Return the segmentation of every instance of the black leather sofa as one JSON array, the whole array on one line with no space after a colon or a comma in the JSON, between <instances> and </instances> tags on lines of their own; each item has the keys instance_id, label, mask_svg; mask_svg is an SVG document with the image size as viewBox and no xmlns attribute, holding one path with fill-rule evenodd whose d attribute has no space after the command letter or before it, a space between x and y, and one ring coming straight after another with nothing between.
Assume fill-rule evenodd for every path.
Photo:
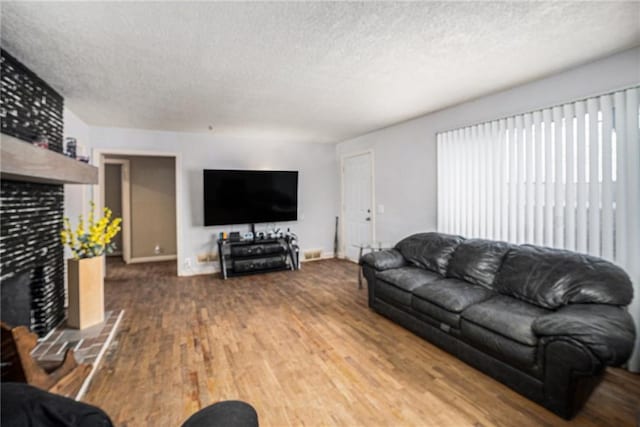
<instances>
[{"instance_id":1,"label":"black leather sofa","mask_svg":"<svg viewBox=\"0 0 640 427\"><path fill-rule=\"evenodd\" d=\"M629 277L622 269L602 259L572 252L528 245L517 245L436 233L421 233L406 238L398 243L394 249L366 254L360 260L368 286L368 301L371 308L454 355L564 418L569 419L581 408L601 379L606 366L617 366L626 362L634 345L635 332L631 317L624 308L632 301L633 291Z\"/></svg>"}]
</instances>

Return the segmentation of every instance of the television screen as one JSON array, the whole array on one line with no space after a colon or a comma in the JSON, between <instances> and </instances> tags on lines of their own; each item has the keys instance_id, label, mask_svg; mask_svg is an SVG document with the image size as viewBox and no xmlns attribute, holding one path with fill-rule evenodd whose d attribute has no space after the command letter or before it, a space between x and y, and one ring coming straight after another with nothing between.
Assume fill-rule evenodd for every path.
<instances>
[{"instance_id":1,"label":"television screen","mask_svg":"<svg viewBox=\"0 0 640 427\"><path fill-rule=\"evenodd\" d=\"M261 171L239 170L204 170L204 226L291 221L297 220L298 171Z\"/></svg>"}]
</instances>

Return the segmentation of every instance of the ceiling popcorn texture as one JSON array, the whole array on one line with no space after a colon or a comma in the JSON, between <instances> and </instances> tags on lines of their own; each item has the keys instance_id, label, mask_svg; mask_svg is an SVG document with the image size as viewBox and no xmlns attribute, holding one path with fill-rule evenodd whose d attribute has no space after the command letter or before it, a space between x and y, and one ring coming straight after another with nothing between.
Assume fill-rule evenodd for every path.
<instances>
[{"instance_id":1,"label":"ceiling popcorn texture","mask_svg":"<svg viewBox=\"0 0 640 427\"><path fill-rule=\"evenodd\" d=\"M223 135L302 142L337 142L386 126L564 70L640 44L640 2L524 2L332 3L326 2L258 3L119 3L10 2L1 4L1 45L61 93L67 106L90 125L196 132L212 132Z\"/></svg>"}]
</instances>

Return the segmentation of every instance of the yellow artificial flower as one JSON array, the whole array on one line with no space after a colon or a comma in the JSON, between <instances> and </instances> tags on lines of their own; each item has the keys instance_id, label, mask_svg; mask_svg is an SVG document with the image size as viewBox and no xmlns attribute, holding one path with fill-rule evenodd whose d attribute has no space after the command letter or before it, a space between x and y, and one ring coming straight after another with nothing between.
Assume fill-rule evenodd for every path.
<instances>
[{"instance_id":1,"label":"yellow artificial flower","mask_svg":"<svg viewBox=\"0 0 640 427\"><path fill-rule=\"evenodd\" d=\"M82 215L80 215L78 225L75 231L72 229L69 219L65 217L63 221L63 227L60 233L61 243L69 247L75 259L85 258L99 256L103 254L110 249L109 245L114 237L121 229L120 225L122 220L121 218L112 218L113 214L111 210L106 206L103 210L104 216L100 218L96 221L94 214L95 204L90 202L90 210L88 218L88 227L86 228Z\"/></svg>"},{"instance_id":2,"label":"yellow artificial flower","mask_svg":"<svg viewBox=\"0 0 640 427\"><path fill-rule=\"evenodd\" d=\"M89 220L89 225L93 227L94 219L95 203L92 201L90 201L90 205Z\"/></svg>"},{"instance_id":3,"label":"yellow artificial flower","mask_svg":"<svg viewBox=\"0 0 640 427\"><path fill-rule=\"evenodd\" d=\"M79 236L83 235L85 231L84 232L85 228L83 217L82 215L79 215L79 219L78 224L76 231L76 235Z\"/></svg>"}]
</instances>

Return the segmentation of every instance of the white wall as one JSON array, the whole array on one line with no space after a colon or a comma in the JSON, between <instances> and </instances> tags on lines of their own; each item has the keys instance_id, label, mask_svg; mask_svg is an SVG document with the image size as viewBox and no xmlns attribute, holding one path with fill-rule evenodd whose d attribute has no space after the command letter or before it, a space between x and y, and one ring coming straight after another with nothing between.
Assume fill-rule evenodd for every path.
<instances>
[{"instance_id":1,"label":"white wall","mask_svg":"<svg viewBox=\"0 0 640 427\"><path fill-rule=\"evenodd\" d=\"M69 218L73 227L77 224L78 216L81 214L86 216L88 209L88 205L90 198L90 186L77 184L64 184L64 216ZM71 137L76 138L79 144L89 145L89 126L80 119L70 110L65 107L63 110L63 115L64 129L63 134L64 138ZM67 266L65 261L64 277L65 289L65 306L68 302L67 281ZM64 252L64 256L65 260L72 257L71 251L65 245Z\"/></svg>"},{"instance_id":2,"label":"white wall","mask_svg":"<svg viewBox=\"0 0 640 427\"><path fill-rule=\"evenodd\" d=\"M635 48L565 72L446 109L342 142L335 147L338 159L346 154L372 149L375 153L375 194L376 204L385 206L385 214L378 214L376 220L376 236L378 240L394 242L414 232L436 230L437 197L436 166L436 132L482 122L582 98L640 83L640 48Z\"/></svg>"},{"instance_id":3,"label":"white wall","mask_svg":"<svg viewBox=\"0 0 640 427\"><path fill-rule=\"evenodd\" d=\"M208 273L218 269L218 263L197 264L197 255L215 251L215 237L219 231L249 231L249 225L229 227L203 227L203 169L252 169L299 170L299 221L276 224L283 229L289 227L298 234L302 250L311 249L321 249L327 257L333 253L334 220L338 212L338 186L339 178L334 146L326 144L284 143L268 140L249 140L217 137L213 134L184 133L115 128L90 127L91 144L94 150L139 150L152 152L177 153L181 164L181 179L177 191L178 203L182 209L178 231L179 275L186 275ZM259 231L274 224L263 224L256 226ZM191 261L191 267L187 267L185 261L188 257Z\"/></svg>"},{"instance_id":4,"label":"white wall","mask_svg":"<svg viewBox=\"0 0 640 427\"><path fill-rule=\"evenodd\" d=\"M90 186L77 184L64 185L64 197L65 201L64 212L65 217L70 218L72 225L77 224L78 217L81 213L86 216L88 212L90 197ZM76 138L79 145L90 146L89 133L89 126L85 123L69 109L64 108L63 112L64 128L64 138L72 137ZM65 258L71 258L71 253L69 249L65 247Z\"/></svg>"}]
</instances>

